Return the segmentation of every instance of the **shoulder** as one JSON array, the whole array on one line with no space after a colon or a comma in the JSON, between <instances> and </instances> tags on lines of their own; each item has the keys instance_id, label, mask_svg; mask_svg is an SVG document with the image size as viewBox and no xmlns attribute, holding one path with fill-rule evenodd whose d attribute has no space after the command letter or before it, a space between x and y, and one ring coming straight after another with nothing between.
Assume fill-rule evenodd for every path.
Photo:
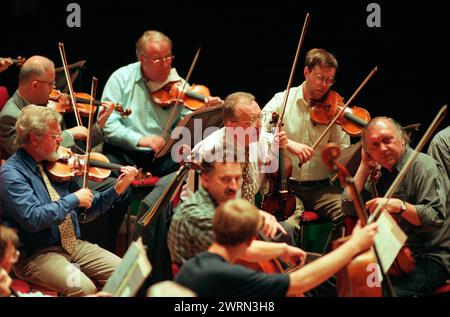
<instances>
[{"instance_id":1,"label":"shoulder","mask_svg":"<svg viewBox=\"0 0 450 317\"><path fill-rule=\"evenodd\" d=\"M129 80L131 80L132 75L133 77L140 68L140 62L135 62L121 67L113 72L110 78Z\"/></svg>"}]
</instances>

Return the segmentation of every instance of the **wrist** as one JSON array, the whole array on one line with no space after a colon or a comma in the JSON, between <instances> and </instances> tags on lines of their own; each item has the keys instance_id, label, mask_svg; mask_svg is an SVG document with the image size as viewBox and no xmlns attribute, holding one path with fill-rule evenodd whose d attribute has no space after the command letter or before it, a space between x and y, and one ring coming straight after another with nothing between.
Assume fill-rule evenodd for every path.
<instances>
[{"instance_id":1,"label":"wrist","mask_svg":"<svg viewBox=\"0 0 450 317\"><path fill-rule=\"evenodd\" d=\"M406 211L407 207L406 203L402 200L399 201L401 202L399 212L398 210L397 214L400 215Z\"/></svg>"}]
</instances>

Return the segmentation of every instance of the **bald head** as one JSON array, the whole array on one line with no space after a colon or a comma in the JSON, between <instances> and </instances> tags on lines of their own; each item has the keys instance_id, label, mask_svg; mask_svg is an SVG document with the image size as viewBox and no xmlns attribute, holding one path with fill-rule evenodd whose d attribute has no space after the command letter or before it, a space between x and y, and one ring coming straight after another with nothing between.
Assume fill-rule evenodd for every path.
<instances>
[{"instance_id":1,"label":"bald head","mask_svg":"<svg viewBox=\"0 0 450 317\"><path fill-rule=\"evenodd\" d=\"M28 83L33 80L41 78L45 76L46 72L54 72L55 67L53 62L49 59L45 57L41 56L35 55L26 60L26 61L23 65L20 70L19 77L19 84L24 83Z\"/></svg>"}]
</instances>

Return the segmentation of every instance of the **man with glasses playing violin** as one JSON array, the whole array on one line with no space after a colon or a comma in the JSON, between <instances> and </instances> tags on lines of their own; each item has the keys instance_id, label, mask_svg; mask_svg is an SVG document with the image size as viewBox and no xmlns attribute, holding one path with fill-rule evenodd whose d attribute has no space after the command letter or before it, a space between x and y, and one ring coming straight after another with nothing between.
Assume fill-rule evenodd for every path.
<instances>
[{"instance_id":1,"label":"man with glasses playing violin","mask_svg":"<svg viewBox=\"0 0 450 317\"><path fill-rule=\"evenodd\" d=\"M0 178L3 185L0 190L2 221L18 230L23 246L21 250L22 256L14 271L18 277L36 284L48 287L68 296L80 296L94 293L97 289L91 279L97 280L100 284L105 283L120 262L120 258L96 245L80 239L80 231L78 219L79 208L87 208L88 221L103 213L111 211L111 206L126 190L138 172L136 168L127 166L121 168L122 173L114 186L100 193L93 194L89 188L80 188L75 181L51 182L43 165L44 161L54 161L58 158L57 150L62 140L60 124L61 116L51 108L28 105L23 110L16 124L16 143L19 148L0 169Z\"/></svg>"},{"instance_id":2,"label":"man with glasses playing violin","mask_svg":"<svg viewBox=\"0 0 450 317\"><path fill-rule=\"evenodd\" d=\"M163 107L151 99L152 92L158 91L169 83L183 80L172 66L174 57L172 53L172 41L163 33L154 30L150 30L143 33L136 44L136 56L138 61L118 69L111 75L104 88L102 99L119 103L132 109L132 114L127 118L122 118L113 113L107 122L104 129L107 140L104 147L104 151L111 161L121 164L134 164L157 176L164 176L176 170L179 166L169 157L163 157L152 163L152 156L162 148L165 140L169 139L172 131L180 119L191 111L181 106L175 110L175 115L171 125L167 131L167 135L163 135L165 126L168 121L174 105ZM219 97L208 97L206 101L207 106L213 106L222 103Z\"/></svg>"},{"instance_id":3,"label":"man with glasses playing violin","mask_svg":"<svg viewBox=\"0 0 450 317\"><path fill-rule=\"evenodd\" d=\"M289 139L287 155L292 159L293 167L292 176L288 182L288 186L302 202L306 210L313 211L332 221L334 227L328 242L337 239L341 234L343 226L343 215L341 211L341 193L340 189L331 185L328 177L329 173L321 158L320 146L332 142L345 147L350 146L350 136L343 131L340 125L335 124L322 140L315 152L311 146L320 136L327 126L313 123L310 117L310 103L323 98L334 84L338 65L336 58L330 53L323 49L314 48L307 52L304 71L305 81L298 87L291 88L285 111L283 130ZM263 113L265 113L263 125L267 130L271 129L270 119L273 112L281 114L286 91L276 94L263 109ZM329 242L326 247L330 246Z\"/></svg>"},{"instance_id":4,"label":"man with glasses playing violin","mask_svg":"<svg viewBox=\"0 0 450 317\"><path fill-rule=\"evenodd\" d=\"M30 104L34 104L42 106L47 106L50 93L55 87L55 70L54 63L48 58L41 56L31 56L23 65L20 70L18 89L5 105L0 114L0 134L2 141L0 145L0 149L4 158L11 156L16 150L14 143L16 135L15 124L23 108ZM81 228L84 236L88 241L96 243L113 252L115 251L117 236L123 219L128 209L130 198L130 190L127 190L126 194L113 205L114 212L102 215L90 223L82 224ZM64 119L61 123L63 129L61 145L65 147L71 148L75 146L75 141L86 141L87 135L87 128L83 126L77 126L66 130ZM100 112L98 119L92 129L92 147L104 141L102 129L109 116L114 109L114 104L110 102L104 102L105 109ZM101 183L89 181L89 188L98 191L102 191L114 185L116 181L114 177L110 177ZM79 177L79 186L83 180ZM73 113L69 113L66 115L73 115Z\"/></svg>"}]
</instances>

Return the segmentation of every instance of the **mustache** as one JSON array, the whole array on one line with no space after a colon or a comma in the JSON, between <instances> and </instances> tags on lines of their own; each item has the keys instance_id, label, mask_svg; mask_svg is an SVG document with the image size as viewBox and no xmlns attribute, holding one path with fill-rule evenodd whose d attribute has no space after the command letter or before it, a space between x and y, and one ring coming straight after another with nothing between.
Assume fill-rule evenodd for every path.
<instances>
[{"instance_id":1,"label":"mustache","mask_svg":"<svg viewBox=\"0 0 450 317\"><path fill-rule=\"evenodd\" d=\"M235 194L238 192L236 190L228 189L225 191L226 196L227 195L231 194Z\"/></svg>"}]
</instances>

